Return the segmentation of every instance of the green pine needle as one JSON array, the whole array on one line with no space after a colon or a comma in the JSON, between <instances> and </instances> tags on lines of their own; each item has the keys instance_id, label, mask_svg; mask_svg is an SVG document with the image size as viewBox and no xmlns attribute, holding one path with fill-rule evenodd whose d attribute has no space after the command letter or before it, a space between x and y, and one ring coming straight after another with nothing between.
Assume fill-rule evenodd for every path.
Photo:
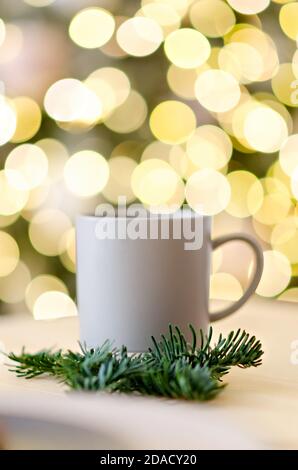
<instances>
[{"instance_id":1,"label":"green pine needle","mask_svg":"<svg viewBox=\"0 0 298 470\"><path fill-rule=\"evenodd\" d=\"M162 335L159 342L152 336L152 346L147 352L129 355L125 346L119 349L113 347L108 340L99 348L91 349L81 346L81 352L44 350L34 354L28 354L23 349L20 355L9 353L8 358L17 363L12 370L20 377L31 378L45 374L52 376L67 384L70 388L80 390L104 390L113 392L138 393L144 395L151 395L192 400L207 400L213 398L223 390L224 386L221 382L222 377L229 372L231 367L236 366L243 368L260 366L263 353L261 343L254 336L250 337L245 331L231 332L225 339L221 334L213 347L211 344L213 332L211 327L207 336L200 330L198 335L193 327L189 325L192 337L192 342L188 343L180 329L171 325L167 335Z\"/></svg>"}]
</instances>

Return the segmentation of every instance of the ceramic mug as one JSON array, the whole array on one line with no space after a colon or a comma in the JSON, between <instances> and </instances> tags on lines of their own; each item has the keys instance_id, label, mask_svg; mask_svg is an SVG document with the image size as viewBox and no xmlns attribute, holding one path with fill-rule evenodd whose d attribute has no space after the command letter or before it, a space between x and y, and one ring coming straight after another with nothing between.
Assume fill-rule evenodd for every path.
<instances>
[{"instance_id":1,"label":"ceramic mug","mask_svg":"<svg viewBox=\"0 0 298 470\"><path fill-rule=\"evenodd\" d=\"M254 292L260 280L263 267L263 257L261 247L249 234L237 233L211 240L211 218L194 212L185 213L181 210L171 216L156 216L139 218L124 216L79 216L77 220L77 296L79 312L81 341L89 347L99 346L107 339L113 341L115 346L126 345L129 351L145 351L151 343L151 334L158 338L161 334L167 332L169 324L178 325L187 335L189 322L197 329L207 330L210 321L214 321L224 318L240 308ZM231 305L215 313L209 314L209 290L211 259L212 250L235 239L249 244L255 254L255 269L248 286L242 297ZM135 230L137 221L147 227L146 237L142 235L140 226Z\"/></svg>"}]
</instances>

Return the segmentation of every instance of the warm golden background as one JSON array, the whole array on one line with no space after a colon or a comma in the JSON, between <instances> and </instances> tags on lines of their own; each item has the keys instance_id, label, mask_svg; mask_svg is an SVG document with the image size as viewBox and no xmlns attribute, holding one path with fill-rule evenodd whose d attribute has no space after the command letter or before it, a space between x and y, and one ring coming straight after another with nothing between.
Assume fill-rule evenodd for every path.
<instances>
[{"instance_id":1,"label":"warm golden background","mask_svg":"<svg viewBox=\"0 0 298 470\"><path fill-rule=\"evenodd\" d=\"M203 204L205 214L214 215L214 236L233 231L247 231L256 235L264 248L265 268L258 295L298 301L298 44L298 3L284 0L106 0L1 0L0 17L0 295L2 312L24 309L24 302L37 320L75 314L76 309L74 301L75 243L74 223L76 214L82 212L92 213L101 201L116 203L119 195L126 195L128 202L140 201L155 210L166 203L173 210L186 202L192 207ZM211 285L211 297L233 300L240 296L251 273L251 253L239 243L215 252Z\"/></svg>"}]
</instances>

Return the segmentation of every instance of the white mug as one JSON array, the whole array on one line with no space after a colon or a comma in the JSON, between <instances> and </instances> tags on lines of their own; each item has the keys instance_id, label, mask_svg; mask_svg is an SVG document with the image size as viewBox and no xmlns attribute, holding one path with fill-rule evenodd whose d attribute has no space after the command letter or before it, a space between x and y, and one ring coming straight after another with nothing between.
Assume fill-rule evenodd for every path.
<instances>
[{"instance_id":1,"label":"white mug","mask_svg":"<svg viewBox=\"0 0 298 470\"><path fill-rule=\"evenodd\" d=\"M77 220L77 296L79 312L81 342L90 347L98 347L108 338L116 346L126 345L129 351L139 352L146 350L151 343L151 335L159 338L162 333L167 333L169 324L176 325L187 335L189 322L197 329L207 330L209 322L224 318L240 308L254 292L261 277L263 266L263 258L262 251L257 242L248 234L236 233L211 240L211 218L192 212L180 210L171 216L153 216L149 219L145 217L138 219L148 227L145 237L140 235L141 231L135 230L136 218L127 216L79 216ZM209 286L212 249L233 240L244 241L250 245L255 255L255 270L248 287L241 298L231 305L216 313L209 314Z\"/></svg>"}]
</instances>

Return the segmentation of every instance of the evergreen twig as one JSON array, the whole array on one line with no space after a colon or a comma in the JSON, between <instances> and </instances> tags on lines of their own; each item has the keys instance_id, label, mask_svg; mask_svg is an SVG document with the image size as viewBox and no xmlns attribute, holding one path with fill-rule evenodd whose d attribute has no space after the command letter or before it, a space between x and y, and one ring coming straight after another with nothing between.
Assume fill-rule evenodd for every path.
<instances>
[{"instance_id":1,"label":"evergreen twig","mask_svg":"<svg viewBox=\"0 0 298 470\"><path fill-rule=\"evenodd\" d=\"M243 368L260 366L263 353L261 343L256 338L241 330L231 332L225 339L221 334L213 347L211 343L214 332L211 327L207 336L200 330L198 335L193 326L189 325L192 339L189 344L179 328L170 325L168 335L162 335L159 342L152 336L152 346L147 352L129 355L125 346L119 349L113 348L110 342L106 341L101 347L94 349L88 349L81 345L81 352L44 350L34 354L29 354L23 349L20 355L11 353L7 356L17 364L11 370L19 376L28 379L45 374L52 376L67 384L70 388L82 390L107 390L113 392L137 393L145 395L153 395L194 400L207 400L216 396L224 387L221 381L222 377L229 372L231 367L236 366Z\"/></svg>"}]
</instances>

